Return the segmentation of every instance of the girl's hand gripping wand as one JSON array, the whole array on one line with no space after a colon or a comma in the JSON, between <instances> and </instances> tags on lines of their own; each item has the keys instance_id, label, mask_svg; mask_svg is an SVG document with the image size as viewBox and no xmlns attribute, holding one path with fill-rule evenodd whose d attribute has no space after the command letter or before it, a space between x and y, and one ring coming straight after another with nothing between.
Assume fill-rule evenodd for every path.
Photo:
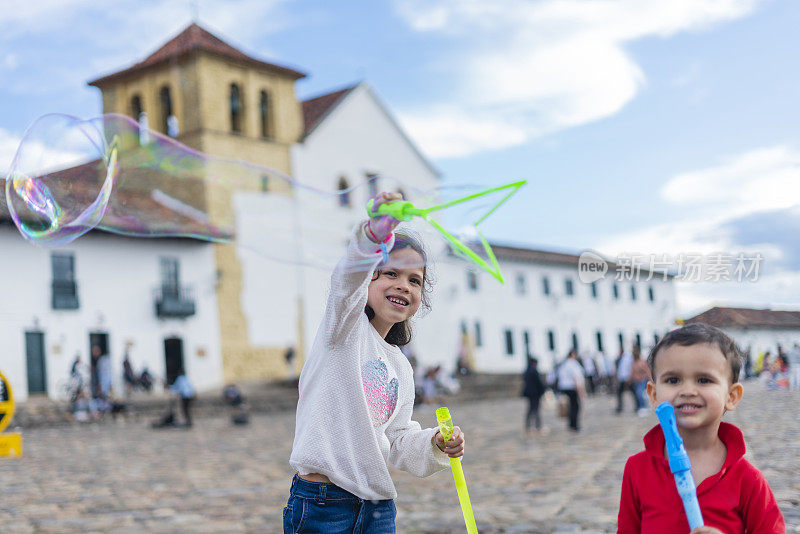
<instances>
[{"instance_id":1,"label":"girl's hand gripping wand","mask_svg":"<svg viewBox=\"0 0 800 534\"><path fill-rule=\"evenodd\" d=\"M457 458L449 458L452 472L467 531L468 534L478 534L465 479L461 463L461 457ZM445 442L450 440L454 430L454 426L448 408L443 407L436 409L436 415L439 429Z\"/></svg>"},{"instance_id":2,"label":"girl's hand gripping wand","mask_svg":"<svg viewBox=\"0 0 800 534\"><path fill-rule=\"evenodd\" d=\"M380 204L377 210L373 210L374 203L371 199L367 205L367 213L369 217L375 217L380 215L389 216L399 221L408 221L415 217L419 217L425 220L439 232L451 245L455 252L473 262L496 278L500 283L504 282L497 260L488 242L477 228L483 221L522 187L528 182L524 180L497 187L490 188L467 196L427 208L418 208L408 201L402 201ZM444 228L430 215L434 212L484 196L508 190L501 200L474 223L477 235L483 247L486 259L479 256L468 246Z\"/></svg>"},{"instance_id":3,"label":"girl's hand gripping wand","mask_svg":"<svg viewBox=\"0 0 800 534\"><path fill-rule=\"evenodd\" d=\"M674 476L678 492L683 501L684 508L691 530L705 525L703 520L697 497L695 484L691 472L691 464L682 439L678 432L674 409L670 403L662 402L655 411L665 437L667 453L670 469Z\"/></svg>"}]
</instances>

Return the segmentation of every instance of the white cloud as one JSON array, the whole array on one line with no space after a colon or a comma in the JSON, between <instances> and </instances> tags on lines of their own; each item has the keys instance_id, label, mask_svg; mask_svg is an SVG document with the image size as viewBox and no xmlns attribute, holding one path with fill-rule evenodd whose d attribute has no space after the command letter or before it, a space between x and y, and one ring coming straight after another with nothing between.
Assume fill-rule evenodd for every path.
<instances>
[{"instance_id":1,"label":"white cloud","mask_svg":"<svg viewBox=\"0 0 800 534\"><path fill-rule=\"evenodd\" d=\"M9 170L14 156L18 148L21 137L17 135L0 128L0 177L5 177ZM4 194L4 192L0 192L0 194Z\"/></svg>"},{"instance_id":2,"label":"white cloud","mask_svg":"<svg viewBox=\"0 0 800 534\"><path fill-rule=\"evenodd\" d=\"M800 272L776 269L786 258L787 251L778 244L787 242L783 236L775 236L774 242L760 243L744 247L736 244L730 232L738 219L747 216L758 219L760 213L766 217L778 210L797 211L800 207L800 152L784 145L753 150L727 159L721 165L677 175L667 181L661 191L662 198L680 214L692 213L669 223L659 224L610 237L595 247L611 258L623 253L666 254L675 259L679 254L758 253L764 257L762 275L756 283L680 283L678 306L684 312L713 304L766 306L771 305L796 305L800 300Z\"/></svg>"},{"instance_id":3,"label":"white cloud","mask_svg":"<svg viewBox=\"0 0 800 534\"><path fill-rule=\"evenodd\" d=\"M694 214L675 222L650 226L625 234L614 236L602 245L604 251L623 251L640 250L657 243L659 252L674 254L691 251L710 252L729 246L727 236L715 230L731 220L750 214L789 208L800 204L800 151L785 145L755 149L735 156L725 158L721 165L683 173L670 178L661 188L660 197L681 212Z\"/></svg>"},{"instance_id":4,"label":"white cloud","mask_svg":"<svg viewBox=\"0 0 800 534\"><path fill-rule=\"evenodd\" d=\"M8 71L14 71L17 67L19 62L16 54L10 53L4 56L0 62L0 67Z\"/></svg>"},{"instance_id":5,"label":"white cloud","mask_svg":"<svg viewBox=\"0 0 800 534\"><path fill-rule=\"evenodd\" d=\"M704 311L711 307L717 306L783 309L796 309L800 300L800 273L786 271L759 277L758 281L750 282L695 283L685 282L677 283L677 307L680 312L681 317L687 317Z\"/></svg>"},{"instance_id":6,"label":"white cloud","mask_svg":"<svg viewBox=\"0 0 800 534\"><path fill-rule=\"evenodd\" d=\"M499 140L486 138L487 143L474 145L472 152L519 144L532 137L612 116L632 100L645 82L645 74L624 49L630 42L650 36L668 37L680 32L700 30L750 14L760 0L569 0L528 1L500 0L489 2L477 0L395 0L396 9L411 27L420 32L436 32L458 44L459 54L446 59L460 72L453 98L464 117L475 117L480 123L485 115L492 114L496 122L526 133ZM429 117L434 129L441 118L427 109L409 110L406 115ZM425 138L428 125L423 121L415 121L411 133L417 139ZM451 155L422 145L435 156L447 157ZM439 141L432 146L449 146L445 141Z\"/></svg>"},{"instance_id":7,"label":"white cloud","mask_svg":"<svg viewBox=\"0 0 800 534\"><path fill-rule=\"evenodd\" d=\"M192 20L193 13L190 2L177 2L173 0L120 0L116 2L99 4L91 0L3 0L4 8L0 12L0 26L3 30L3 40L20 35L34 35L57 30L63 32L87 32L85 36L99 40L114 36L113 40L105 43L106 47L113 44L114 48L125 47L148 40L150 35L159 41L172 30L183 28ZM202 0L198 1L200 23L247 40L278 29L286 21L286 15L277 8L288 0L238 0L234 2L222 0Z\"/></svg>"},{"instance_id":8,"label":"white cloud","mask_svg":"<svg viewBox=\"0 0 800 534\"><path fill-rule=\"evenodd\" d=\"M53 82L43 87L38 78L27 80L22 73L14 80L16 92L73 89L88 80L131 65L155 50L188 25L192 20L191 3L171 0L121 0L110 3L99 3L87 0L4 0L0 16L0 49L15 45L18 39L25 43L40 37L57 49L53 53L44 55L34 47L26 46L28 53L40 55L27 57L20 51L14 59L18 62L39 62L50 71ZM266 34L276 31L287 23L287 16L282 8L288 0L239 0L235 2L220 0L199 0L200 24L232 44L256 56L263 57L264 50L254 50L246 43L255 43ZM86 59L74 63L47 65L42 62L58 57L59 47L73 51L78 41Z\"/></svg>"},{"instance_id":9,"label":"white cloud","mask_svg":"<svg viewBox=\"0 0 800 534\"><path fill-rule=\"evenodd\" d=\"M668 181L661 190L661 195L666 201L677 204L716 204L721 206L726 213L749 212L790 207L800 202L800 153L786 145L753 150L729 159L723 165L677 175Z\"/></svg>"},{"instance_id":10,"label":"white cloud","mask_svg":"<svg viewBox=\"0 0 800 534\"><path fill-rule=\"evenodd\" d=\"M424 116L405 115L401 120L403 127L414 134L414 139L427 153L442 157L456 157L466 155L483 149L501 148L523 142L526 138L525 132L522 128L509 125L489 117L466 116L453 109L441 109Z\"/></svg>"}]
</instances>

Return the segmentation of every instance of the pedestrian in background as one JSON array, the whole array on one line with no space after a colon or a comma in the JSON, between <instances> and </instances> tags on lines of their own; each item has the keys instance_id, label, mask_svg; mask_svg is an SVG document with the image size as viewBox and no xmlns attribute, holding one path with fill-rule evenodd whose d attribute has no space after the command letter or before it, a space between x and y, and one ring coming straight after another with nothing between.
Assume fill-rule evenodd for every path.
<instances>
[{"instance_id":1,"label":"pedestrian in background","mask_svg":"<svg viewBox=\"0 0 800 534\"><path fill-rule=\"evenodd\" d=\"M631 381L637 401L637 412L640 417L644 417L649 414L648 403L646 396L646 388L647 384L651 379L649 367L646 360L642 358L640 351L634 351L633 358L634 358L631 371Z\"/></svg>"},{"instance_id":2,"label":"pedestrian in background","mask_svg":"<svg viewBox=\"0 0 800 534\"><path fill-rule=\"evenodd\" d=\"M107 353L102 353L101 349L98 345L93 348L93 353L96 354L97 388L95 397L104 399L109 396L112 384L112 372L110 358Z\"/></svg>"},{"instance_id":3,"label":"pedestrian in background","mask_svg":"<svg viewBox=\"0 0 800 534\"><path fill-rule=\"evenodd\" d=\"M616 413L621 413L624 407L623 398L625 392L630 391L634 398L634 411L638 411L638 404L634 390L631 381L631 374L634 357L634 352L640 352L639 346L633 346L633 352L622 351L617 362L616 377L617 375L617 402Z\"/></svg>"},{"instance_id":4,"label":"pedestrian in background","mask_svg":"<svg viewBox=\"0 0 800 534\"><path fill-rule=\"evenodd\" d=\"M591 395L595 395L596 379L597 372L595 362L591 351L585 351L581 356L579 363L581 363L585 373L588 392Z\"/></svg>"},{"instance_id":5,"label":"pedestrian in background","mask_svg":"<svg viewBox=\"0 0 800 534\"><path fill-rule=\"evenodd\" d=\"M176 394L181 401L182 412L184 419L184 423L187 428L192 426L191 408L196 396L194 387L191 383L182 368L173 383L170 387L170 391Z\"/></svg>"},{"instance_id":6,"label":"pedestrian in background","mask_svg":"<svg viewBox=\"0 0 800 534\"><path fill-rule=\"evenodd\" d=\"M789 386L791 390L800 390L800 344L795 343L791 351L788 353L787 358L789 366Z\"/></svg>"},{"instance_id":7,"label":"pedestrian in background","mask_svg":"<svg viewBox=\"0 0 800 534\"><path fill-rule=\"evenodd\" d=\"M297 373L295 363L295 350L293 346L288 346L284 354L284 358L286 363L287 373L287 380L293 380L297 377Z\"/></svg>"},{"instance_id":8,"label":"pedestrian in background","mask_svg":"<svg viewBox=\"0 0 800 534\"><path fill-rule=\"evenodd\" d=\"M124 354L123 367L123 374L124 388L126 397L130 396L137 383L137 379L130 362L128 350L126 350Z\"/></svg>"},{"instance_id":9,"label":"pedestrian in background","mask_svg":"<svg viewBox=\"0 0 800 534\"><path fill-rule=\"evenodd\" d=\"M540 411L540 402L546 388L538 371L538 361L535 357L528 356L526 369L523 375L523 388L522 395L528 399L529 405L525 420L525 435L529 436L531 432L531 422L535 426L537 433L542 433L542 429Z\"/></svg>"},{"instance_id":10,"label":"pedestrian in background","mask_svg":"<svg viewBox=\"0 0 800 534\"><path fill-rule=\"evenodd\" d=\"M573 348L569 353L566 360L559 366L557 374L557 381L559 390L569 398L569 413L568 417L570 430L577 433L580 429L579 416L581 401L586 397L585 380L583 369L578 362L578 358L577 351Z\"/></svg>"}]
</instances>

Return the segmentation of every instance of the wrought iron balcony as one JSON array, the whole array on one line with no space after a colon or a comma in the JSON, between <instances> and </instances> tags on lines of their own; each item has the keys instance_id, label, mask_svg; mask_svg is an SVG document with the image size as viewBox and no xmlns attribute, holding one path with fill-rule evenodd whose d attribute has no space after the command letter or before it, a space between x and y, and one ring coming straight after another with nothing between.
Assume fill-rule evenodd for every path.
<instances>
[{"instance_id":1,"label":"wrought iron balcony","mask_svg":"<svg viewBox=\"0 0 800 534\"><path fill-rule=\"evenodd\" d=\"M192 290L187 286L182 287L167 285L163 285L155 290L155 300L156 314L158 318L186 318L192 316L196 313L196 308Z\"/></svg>"},{"instance_id":2,"label":"wrought iron balcony","mask_svg":"<svg viewBox=\"0 0 800 534\"><path fill-rule=\"evenodd\" d=\"M72 310L79 309L79 302L77 294L77 285L74 280L60 279L54 279L52 282L52 308L55 310Z\"/></svg>"}]
</instances>

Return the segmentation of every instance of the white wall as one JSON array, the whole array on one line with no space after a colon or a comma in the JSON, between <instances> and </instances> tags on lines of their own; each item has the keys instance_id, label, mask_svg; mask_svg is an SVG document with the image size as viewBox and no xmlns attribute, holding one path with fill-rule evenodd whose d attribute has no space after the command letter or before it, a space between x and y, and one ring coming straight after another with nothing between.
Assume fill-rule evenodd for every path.
<instances>
[{"instance_id":1,"label":"white wall","mask_svg":"<svg viewBox=\"0 0 800 534\"><path fill-rule=\"evenodd\" d=\"M24 241L13 226L1 225L0 230L0 248L2 252L4 277L0 282L0 367L8 376L19 400L27 397L25 331L40 331L44 333L48 395L55 396L58 383L67 376L76 354L80 354L85 365L89 360L89 333L108 332L113 376L117 390L121 384L123 350L127 342L134 342L129 354L134 368L138 373L145 364L158 377L165 377L164 339L175 336L183 339L185 370L198 389L203 390L221 385L222 371L216 293L216 272L212 246L199 241L126 238L93 232L60 249L43 249ZM161 279L159 258L163 256L178 257L180 266L180 283L193 289L197 315L184 319L158 319L155 313L154 292ZM75 276L80 307L76 310L53 310L51 305L52 251L74 253Z\"/></svg>"},{"instance_id":2,"label":"white wall","mask_svg":"<svg viewBox=\"0 0 800 534\"><path fill-rule=\"evenodd\" d=\"M336 192L340 176L344 176L351 187L365 183L365 173L379 174L384 180L379 180L379 190L397 187L393 180L401 180L409 200L415 201L413 189L428 190L438 185L438 174L416 150L366 84L361 84L348 94L302 143L292 147L292 165L295 177L303 184L328 192ZM370 199L366 186L351 194L352 208L359 218L363 216L365 203ZM338 208L335 197L330 197L330 206Z\"/></svg>"},{"instance_id":3,"label":"white wall","mask_svg":"<svg viewBox=\"0 0 800 534\"><path fill-rule=\"evenodd\" d=\"M554 359L563 357L571 345L571 332L577 331L581 348L596 348L595 332L602 329L605 352L616 355L618 351L617 332L622 331L629 347L638 331L645 347L652 344L654 332L661 336L672 327L675 315L673 282L651 281L655 289L656 303L649 302L646 282L638 282L637 302L631 302L628 282L620 282L620 300L611 299L611 280L600 280L598 301L591 298L589 286L578 281L577 267L500 262L507 282L502 286L486 273L478 272L479 290L472 293L466 285L467 262L448 256L442 238L428 233L427 243L432 249L432 273L436 279L430 313L415 320L413 348L422 365L441 364L448 371L453 368L461 338L461 321L466 321L470 334L474 336L474 323L480 321L483 345L475 351L477 369L484 372L519 372L525 365L523 331L529 331L532 352L542 360L542 368L548 369ZM301 145L295 146L292 151L295 176L300 182L325 191L335 191L340 176L345 176L351 186L363 183L366 171L401 179L408 184L404 189L414 202L413 190L430 190L438 185L437 173L419 155L386 113L367 86L362 84L349 94ZM338 208L336 198L310 194L302 197L302 212L311 214L319 229L313 249L322 266L303 269L301 286L304 295L306 348L310 347L324 308L331 268L342 252L352 226L364 217L364 205L368 198L367 187L351 193L352 208ZM514 354L507 357L503 331L509 327L513 332ZM517 295L515 279L518 272L526 277L527 291L525 295ZM564 296L564 279L567 275L573 279L575 297ZM556 336L556 351L549 351L545 334L551 328ZM542 296L542 275L550 276L551 297ZM303 228L302 233L311 232L313 228Z\"/></svg>"},{"instance_id":4,"label":"white wall","mask_svg":"<svg viewBox=\"0 0 800 534\"><path fill-rule=\"evenodd\" d=\"M742 351L747 351L749 346L751 350L751 356L754 362L760 352L770 351L773 356L777 355L777 346L780 344L785 352L789 352L795 343L800 343L800 329L736 328L723 328L722 330L727 334L732 337Z\"/></svg>"},{"instance_id":5,"label":"white wall","mask_svg":"<svg viewBox=\"0 0 800 534\"><path fill-rule=\"evenodd\" d=\"M630 295L630 281L620 282L620 299L614 301L611 290L613 280L607 279L598 282L598 299L592 298L590 286L579 281L576 268L553 264L537 264L499 261L506 282L503 286L486 273L477 271L478 283L476 292L467 287L467 270L472 268L464 261L449 258L439 262L437 268L439 281L435 291L433 310L428 318L419 320L418 357L426 362L434 360L448 370L453 369L460 341L461 321L465 321L474 342L475 336L475 323L480 322L482 346L475 348L476 367L481 372L519 372L525 365L524 331L528 332L531 353L539 358L542 370L546 370L565 356L572 344L572 331L576 332L580 350L597 350L596 331L602 331L604 353L615 357L619 352L618 332L623 332L625 347L629 348L639 332L643 348L647 349L654 344L654 333L661 337L674 326L675 309L673 284L668 281L637 282L637 300L632 302ZM505 333L507 329L512 331L513 354L507 355ZM573 280L574 296L566 296L564 280L569 277ZM518 293L516 279L521 273L525 281L525 294ZM555 337L555 350L549 350L547 330L553 330ZM549 277L551 294L547 297L542 290L544 276ZM650 302L647 292L648 283L653 285L655 301Z\"/></svg>"},{"instance_id":6,"label":"white wall","mask_svg":"<svg viewBox=\"0 0 800 534\"><path fill-rule=\"evenodd\" d=\"M304 304L304 342L306 350L310 348L322 317L328 292L331 271L341 255L355 225L366 217L365 206L370 197L365 182L367 173L379 174L378 190L396 190L398 178L408 201L419 202L416 191L428 191L438 187L438 174L410 143L367 84L361 84L348 94L302 143L292 147L292 164L295 178L301 183L329 193L336 193L340 177L344 176L350 186L363 186L350 194L351 207L340 207L336 196L299 191L302 216L294 220L293 229L299 224L302 241L300 280L294 277L291 283L302 292ZM246 271L260 268L257 261L244 262ZM275 213L290 214L291 208L276 209Z\"/></svg>"}]
</instances>

